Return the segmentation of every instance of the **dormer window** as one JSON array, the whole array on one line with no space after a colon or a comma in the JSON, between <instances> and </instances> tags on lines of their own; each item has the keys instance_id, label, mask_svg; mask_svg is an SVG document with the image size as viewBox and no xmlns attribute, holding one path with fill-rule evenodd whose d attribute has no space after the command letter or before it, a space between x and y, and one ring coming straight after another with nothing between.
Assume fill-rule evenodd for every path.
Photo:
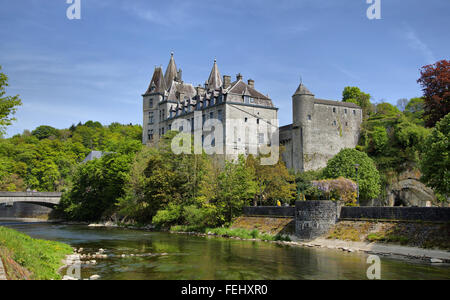
<instances>
[{"instance_id":1,"label":"dormer window","mask_svg":"<svg viewBox=\"0 0 450 300\"><path fill-rule=\"evenodd\" d=\"M253 98L249 96L244 96L244 103L247 104L253 103Z\"/></svg>"}]
</instances>

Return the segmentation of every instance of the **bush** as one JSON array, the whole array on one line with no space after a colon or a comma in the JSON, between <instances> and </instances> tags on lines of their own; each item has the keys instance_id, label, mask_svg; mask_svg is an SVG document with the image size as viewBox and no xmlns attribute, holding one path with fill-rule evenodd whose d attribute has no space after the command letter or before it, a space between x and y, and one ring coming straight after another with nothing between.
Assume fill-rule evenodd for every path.
<instances>
[{"instance_id":1,"label":"bush","mask_svg":"<svg viewBox=\"0 0 450 300\"><path fill-rule=\"evenodd\" d=\"M361 201L368 201L379 196L381 190L380 179L380 175L372 159L367 154L354 149L344 149L338 153L335 157L328 161L327 167L323 170L323 176L326 178L335 178L342 177L347 178L359 183L360 197ZM358 173L358 177L357 179L355 167L356 164L359 164Z\"/></svg>"}]
</instances>

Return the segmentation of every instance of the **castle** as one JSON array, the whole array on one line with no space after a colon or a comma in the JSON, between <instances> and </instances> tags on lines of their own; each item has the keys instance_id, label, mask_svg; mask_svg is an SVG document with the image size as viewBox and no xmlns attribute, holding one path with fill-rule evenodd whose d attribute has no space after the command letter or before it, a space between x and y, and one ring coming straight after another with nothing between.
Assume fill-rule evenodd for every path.
<instances>
[{"instance_id":1,"label":"castle","mask_svg":"<svg viewBox=\"0 0 450 300\"><path fill-rule=\"evenodd\" d=\"M226 159L234 159L240 154L256 154L254 150L280 143L285 148L282 157L288 168L300 172L321 168L325 166L328 160L344 148L354 148L358 143L362 114L361 108L353 103L317 99L302 83L293 95L293 124L278 128L278 109L269 97L255 90L255 81L250 79L245 82L242 75L238 74L235 81L231 82L231 76L221 76L215 59L209 78L203 86L194 86L182 80L182 70L177 68L174 57L172 53L167 69L164 74L161 67L156 67L147 91L143 95L143 144L155 144L166 133L171 130L195 133L201 131L201 142L207 154L224 154ZM275 137L274 132L279 130L279 135Z\"/></svg>"}]
</instances>

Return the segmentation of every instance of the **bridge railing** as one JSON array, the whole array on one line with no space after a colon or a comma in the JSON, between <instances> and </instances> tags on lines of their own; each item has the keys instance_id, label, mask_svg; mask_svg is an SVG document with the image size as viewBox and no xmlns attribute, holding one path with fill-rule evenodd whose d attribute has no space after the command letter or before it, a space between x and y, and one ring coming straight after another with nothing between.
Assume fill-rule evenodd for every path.
<instances>
[{"instance_id":1,"label":"bridge railing","mask_svg":"<svg viewBox=\"0 0 450 300\"><path fill-rule=\"evenodd\" d=\"M59 192L0 192L0 197L61 197L63 193Z\"/></svg>"}]
</instances>

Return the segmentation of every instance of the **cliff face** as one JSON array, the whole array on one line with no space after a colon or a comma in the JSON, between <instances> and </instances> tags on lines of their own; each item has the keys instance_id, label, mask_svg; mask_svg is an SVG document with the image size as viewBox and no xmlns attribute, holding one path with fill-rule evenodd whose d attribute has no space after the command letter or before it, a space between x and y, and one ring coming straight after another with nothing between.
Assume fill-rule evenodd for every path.
<instances>
[{"instance_id":1,"label":"cliff face","mask_svg":"<svg viewBox=\"0 0 450 300\"><path fill-rule=\"evenodd\" d=\"M415 168L409 168L399 174L388 178L389 183L386 187L385 197L376 200L371 205L378 206L419 206L417 207L433 206L437 205L436 197L432 189L424 185L420 180L421 175L420 171Z\"/></svg>"}]
</instances>

